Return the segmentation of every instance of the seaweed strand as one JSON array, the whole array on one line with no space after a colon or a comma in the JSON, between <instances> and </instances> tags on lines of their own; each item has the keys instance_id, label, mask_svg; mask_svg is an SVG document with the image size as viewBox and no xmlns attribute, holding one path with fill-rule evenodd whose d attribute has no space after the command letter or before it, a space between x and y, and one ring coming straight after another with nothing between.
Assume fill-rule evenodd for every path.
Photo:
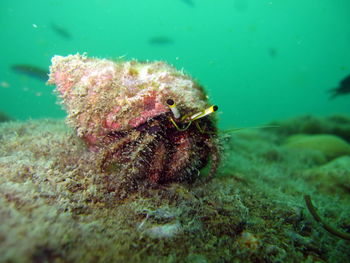
<instances>
[{"instance_id":1,"label":"seaweed strand","mask_svg":"<svg viewBox=\"0 0 350 263\"><path fill-rule=\"evenodd\" d=\"M320 223L325 230L334 235L345 240L350 240L350 234L343 232L339 231L331 226L324 222L318 214L315 207L314 207L312 203L311 198L309 195L304 195L304 199L307 207L309 211L315 220Z\"/></svg>"}]
</instances>

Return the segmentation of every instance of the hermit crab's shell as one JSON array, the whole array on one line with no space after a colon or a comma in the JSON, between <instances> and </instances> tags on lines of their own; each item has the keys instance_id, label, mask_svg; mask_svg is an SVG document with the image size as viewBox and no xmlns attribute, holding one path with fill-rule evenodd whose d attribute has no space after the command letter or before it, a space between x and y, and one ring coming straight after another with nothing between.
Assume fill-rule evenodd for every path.
<instances>
[{"instance_id":1,"label":"hermit crab's shell","mask_svg":"<svg viewBox=\"0 0 350 263\"><path fill-rule=\"evenodd\" d=\"M206 97L201 87L188 76L163 62L139 62L135 61L119 62L103 59L88 58L78 54L65 57L59 56L53 56L49 84L55 84L68 114L68 122L77 129L78 135L88 140L93 144L99 140L102 136L114 131L128 130L136 127L161 114L168 112L169 108L166 102L169 98L173 99L181 109L186 110L186 113L197 112L208 106Z\"/></svg>"}]
</instances>

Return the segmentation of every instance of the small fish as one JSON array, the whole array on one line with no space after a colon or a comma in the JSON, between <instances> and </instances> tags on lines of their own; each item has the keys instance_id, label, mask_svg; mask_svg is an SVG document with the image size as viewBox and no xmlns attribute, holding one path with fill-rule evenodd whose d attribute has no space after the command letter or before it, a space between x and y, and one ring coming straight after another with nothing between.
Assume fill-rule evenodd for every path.
<instances>
[{"instance_id":1,"label":"small fish","mask_svg":"<svg viewBox=\"0 0 350 263\"><path fill-rule=\"evenodd\" d=\"M72 39L72 37L70 33L64 28L56 24L52 23L51 24L51 28L55 33L68 40Z\"/></svg>"},{"instance_id":2,"label":"small fish","mask_svg":"<svg viewBox=\"0 0 350 263\"><path fill-rule=\"evenodd\" d=\"M341 80L341 81L338 87L333 89L329 90L331 94L330 99L332 99L340 95L344 95L350 93L350 75L348 75L348 76Z\"/></svg>"},{"instance_id":3,"label":"small fish","mask_svg":"<svg viewBox=\"0 0 350 263\"><path fill-rule=\"evenodd\" d=\"M5 113L0 111L0 123L3 122L11 121L13 119L10 117L6 114Z\"/></svg>"},{"instance_id":4,"label":"small fish","mask_svg":"<svg viewBox=\"0 0 350 263\"><path fill-rule=\"evenodd\" d=\"M182 2L183 2L189 6L192 7L196 6L195 5L193 1L194 0L182 0Z\"/></svg>"},{"instance_id":5,"label":"small fish","mask_svg":"<svg viewBox=\"0 0 350 263\"><path fill-rule=\"evenodd\" d=\"M278 52L279 51L275 48L269 48L268 51L268 53L271 58L275 58L277 56Z\"/></svg>"},{"instance_id":6,"label":"small fish","mask_svg":"<svg viewBox=\"0 0 350 263\"><path fill-rule=\"evenodd\" d=\"M19 74L26 75L30 77L35 78L42 81L46 82L48 80L48 76L49 72L46 70L35 66L23 64L19 64L15 65L12 65L11 68L14 72Z\"/></svg>"},{"instance_id":7,"label":"small fish","mask_svg":"<svg viewBox=\"0 0 350 263\"><path fill-rule=\"evenodd\" d=\"M167 45L174 44L174 40L168 37L164 36L157 36L150 38L148 42L149 44L154 45Z\"/></svg>"}]
</instances>

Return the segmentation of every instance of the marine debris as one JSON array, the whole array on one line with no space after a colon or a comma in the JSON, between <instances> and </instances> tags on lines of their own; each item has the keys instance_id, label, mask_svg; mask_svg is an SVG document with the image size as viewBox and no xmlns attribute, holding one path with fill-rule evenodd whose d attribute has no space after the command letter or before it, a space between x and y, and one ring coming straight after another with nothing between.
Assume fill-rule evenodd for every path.
<instances>
[{"instance_id":1,"label":"marine debris","mask_svg":"<svg viewBox=\"0 0 350 263\"><path fill-rule=\"evenodd\" d=\"M212 114L217 110L217 106L209 104L204 90L191 77L163 62L140 62L136 61L116 62L104 59L90 58L78 54L65 57L59 56L53 57L50 75L49 84L54 84L64 106L68 112L67 123L76 129L77 134L87 145L91 151L96 153L95 163L104 172L112 174L108 177L110 190L120 197L125 197L129 191L138 189L144 182L146 178L148 182L159 184L177 181L193 182L199 175L199 170L207 165L211 158L211 166L208 178L214 177L220 158L215 120Z\"/></svg>"}]
</instances>

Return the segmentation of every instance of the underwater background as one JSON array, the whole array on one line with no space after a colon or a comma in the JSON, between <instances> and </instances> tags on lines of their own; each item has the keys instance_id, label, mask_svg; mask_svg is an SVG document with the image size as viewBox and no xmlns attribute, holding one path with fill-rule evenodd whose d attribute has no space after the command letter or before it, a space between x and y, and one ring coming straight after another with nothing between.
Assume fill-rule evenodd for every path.
<instances>
[{"instance_id":1,"label":"underwater background","mask_svg":"<svg viewBox=\"0 0 350 263\"><path fill-rule=\"evenodd\" d=\"M321 1L264 0L260 1L246 0L105 0L73 1L41 0L23 1L2 0L0 4L1 49L0 80L0 111L17 120L36 119L45 117L62 118L66 115L56 101L52 86L46 86L42 73L48 70L52 56L87 52L89 56L104 58L115 58L145 60L163 60L186 72L198 80L208 92L212 103L219 105L219 119L221 128L254 126L264 124L273 120L308 114L326 116L336 113L350 113L349 96L340 96L330 100L329 90L338 86L340 81L350 73L350 4L349 0ZM28 72L28 68L22 68L17 65L39 68L41 72Z\"/></svg>"},{"instance_id":2,"label":"underwater background","mask_svg":"<svg viewBox=\"0 0 350 263\"><path fill-rule=\"evenodd\" d=\"M329 262L350 263L350 30L350 0L126 0L20 0L0 0L1 50L0 57L0 262L133 262L137 263L172 262L190 263L255 262L278 263L285 262L324 263ZM116 96L101 85L96 86L104 91L92 108L86 107L84 89L73 90L83 99L68 101L61 86L61 97L71 114L67 121L53 87L46 84L52 56L57 55L51 82L61 84L78 74L78 70L70 71L70 63L83 60L81 56L66 56L78 53L91 57L122 61L165 61L191 76L205 88L212 104L218 105L219 128L217 132L210 116L198 121L200 115L192 115L186 128L172 119L153 118L131 129L119 131L109 116L120 111L114 108L102 122L94 117ZM191 103L199 90L191 86L192 92L178 91ZM180 81L183 76L166 68L165 64L155 62ZM146 113L152 102L151 97L142 101ZM83 109L73 129L67 123L74 124L79 109ZM216 107L209 107L200 114L215 112ZM61 62L67 77L60 79ZM137 107L133 107L132 116L137 115ZM89 63L99 63L99 59L91 59ZM136 73L131 66L128 75ZM99 134L101 127L109 132Z\"/></svg>"}]
</instances>

